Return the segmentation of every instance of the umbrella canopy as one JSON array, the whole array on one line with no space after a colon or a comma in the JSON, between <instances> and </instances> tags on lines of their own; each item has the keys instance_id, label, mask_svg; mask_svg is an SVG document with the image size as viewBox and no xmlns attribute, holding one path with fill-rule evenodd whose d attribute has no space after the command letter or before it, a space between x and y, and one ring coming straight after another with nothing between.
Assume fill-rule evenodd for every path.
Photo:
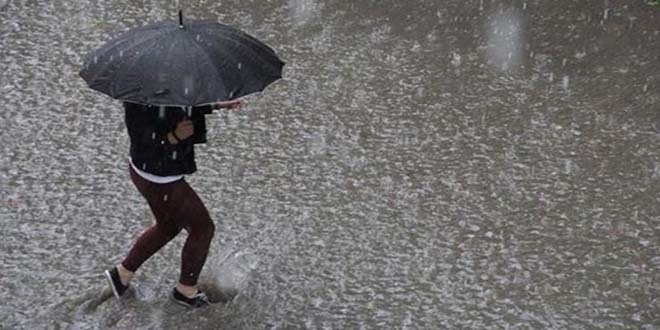
<instances>
[{"instance_id":1,"label":"umbrella canopy","mask_svg":"<svg viewBox=\"0 0 660 330\"><path fill-rule=\"evenodd\" d=\"M87 56L79 74L91 88L120 100L143 104L166 106L197 106L236 98L262 90L267 86L281 77L284 64L270 47L251 36L235 28L211 20L191 20L184 23L180 12L178 21L163 21L132 29L115 38Z\"/></svg>"}]
</instances>

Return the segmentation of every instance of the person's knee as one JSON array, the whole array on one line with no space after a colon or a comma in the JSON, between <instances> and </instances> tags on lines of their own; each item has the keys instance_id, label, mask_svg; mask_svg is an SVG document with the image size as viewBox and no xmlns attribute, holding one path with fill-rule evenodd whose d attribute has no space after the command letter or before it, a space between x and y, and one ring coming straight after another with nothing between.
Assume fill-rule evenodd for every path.
<instances>
[{"instance_id":1,"label":"person's knee","mask_svg":"<svg viewBox=\"0 0 660 330\"><path fill-rule=\"evenodd\" d=\"M169 238L172 239L178 235L182 229L175 225L157 225L158 229L165 235Z\"/></svg>"},{"instance_id":2,"label":"person's knee","mask_svg":"<svg viewBox=\"0 0 660 330\"><path fill-rule=\"evenodd\" d=\"M175 238L181 231L183 229L179 228L169 230L167 234L170 238L171 239Z\"/></svg>"},{"instance_id":3,"label":"person's knee","mask_svg":"<svg viewBox=\"0 0 660 330\"><path fill-rule=\"evenodd\" d=\"M205 217L201 217L200 221L193 224L187 230L192 234L200 238L200 239L209 241L213 238L215 231L215 225L210 217L206 216Z\"/></svg>"}]
</instances>

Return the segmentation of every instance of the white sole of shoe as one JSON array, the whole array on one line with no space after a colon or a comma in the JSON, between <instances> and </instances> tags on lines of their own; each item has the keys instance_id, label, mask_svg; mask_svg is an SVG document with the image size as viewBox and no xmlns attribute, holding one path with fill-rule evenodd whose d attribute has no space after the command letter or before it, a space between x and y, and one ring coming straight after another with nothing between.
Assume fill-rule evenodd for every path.
<instances>
[{"instance_id":1,"label":"white sole of shoe","mask_svg":"<svg viewBox=\"0 0 660 330\"><path fill-rule=\"evenodd\" d=\"M187 303L182 301L175 298L173 294L170 295L171 300L178 304L182 306L184 306L188 308L192 308L195 307Z\"/></svg>"},{"instance_id":2,"label":"white sole of shoe","mask_svg":"<svg viewBox=\"0 0 660 330\"><path fill-rule=\"evenodd\" d=\"M171 300L180 305L189 308L193 309L195 308L199 308L199 307L192 305L189 304L183 301L176 299L173 292L171 292L169 296Z\"/></svg>"},{"instance_id":3,"label":"white sole of shoe","mask_svg":"<svg viewBox=\"0 0 660 330\"><path fill-rule=\"evenodd\" d=\"M113 292L114 296L118 299L120 299L120 296L115 287L113 282L112 277L109 271L105 269L104 273Z\"/></svg>"}]
</instances>

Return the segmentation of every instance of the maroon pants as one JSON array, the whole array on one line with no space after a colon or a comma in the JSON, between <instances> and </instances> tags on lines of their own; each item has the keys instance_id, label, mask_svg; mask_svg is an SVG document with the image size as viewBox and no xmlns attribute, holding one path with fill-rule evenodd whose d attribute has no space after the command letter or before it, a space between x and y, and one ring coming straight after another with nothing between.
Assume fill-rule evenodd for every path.
<instances>
[{"instance_id":1,"label":"maroon pants","mask_svg":"<svg viewBox=\"0 0 660 330\"><path fill-rule=\"evenodd\" d=\"M183 229L188 230L188 236L183 248L181 259L181 272L179 282L185 285L195 285L197 281L206 259L215 228L207 210L200 198L183 178L170 183L160 184L146 180L137 174L129 163L129 169L132 181L147 201L156 219L156 223L144 231L139 237L126 257L121 264L127 269L134 272L149 258L178 234Z\"/></svg>"}]
</instances>

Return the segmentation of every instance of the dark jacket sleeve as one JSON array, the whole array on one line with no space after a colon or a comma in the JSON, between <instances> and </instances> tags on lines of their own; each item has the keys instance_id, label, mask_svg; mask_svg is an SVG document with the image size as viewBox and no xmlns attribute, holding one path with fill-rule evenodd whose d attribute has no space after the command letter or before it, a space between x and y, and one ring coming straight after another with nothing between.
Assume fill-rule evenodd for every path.
<instances>
[{"instance_id":1,"label":"dark jacket sleeve","mask_svg":"<svg viewBox=\"0 0 660 330\"><path fill-rule=\"evenodd\" d=\"M198 111L205 115L207 114L211 114L213 110L213 109L211 105L204 105L206 106L201 106L194 108Z\"/></svg>"},{"instance_id":2,"label":"dark jacket sleeve","mask_svg":"<svg viewBox=\"0 0 660 330\"><path fill-rule=\"evenodd\" d=\"M125 114L125 121L131 141L139 141L140 145L148 146L155 149L159 149L166 151L175 145L170 144L167 138L167 134L173 129L167 120L159 120L158 116L159 114L158 108L148 108L142 105L134 103L124 102Z\"/></svg>"},{"instance_id":3,"label":"dark jacket sleeve","mask_svg":"<svg viewBox=\"0 0 660 330\"><path fill-rule=\"evenodd\" d=\"M212 113L213 110L211 106L201 106L193 109L191 116L191 121L193 122L194 132L192 138L192 143L195 144L206 143L207 141L206 134L205 115Z\"/></svg>"}]
</instances>

